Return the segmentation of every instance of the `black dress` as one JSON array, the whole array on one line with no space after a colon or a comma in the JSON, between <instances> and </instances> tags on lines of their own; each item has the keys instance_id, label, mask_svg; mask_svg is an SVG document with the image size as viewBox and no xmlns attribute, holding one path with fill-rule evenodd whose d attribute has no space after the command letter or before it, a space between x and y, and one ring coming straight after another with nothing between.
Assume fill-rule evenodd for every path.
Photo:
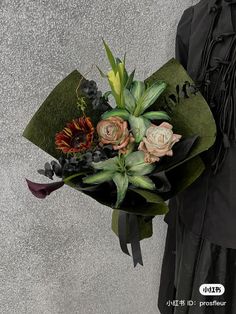
<instances>
[{"instance_id":1,"label":"black dress","mask_svg":"<svg viewBox=\"0 0 236 314\"><path fill-rule=\"evenodd\" d=\"M217 136L215 144L201 156L205 163L206 168L200 177L189 187L175 197L169 200L170 211L165 217L168 227L165 250L163 260L158 301L158 306L161 313L223 313L236 314L236 155L236 0L202 0L197 4L185 10L178 24L176 39L176 57L185 68L206 99L216 120L217 128ZM199 286L204 283L216 283L223 284L226 292L220 296L202 296L199 291ZM209 302L200 306L200 302ZM191 302L187 306L189 300L194 302L193 306ZM215 306L214 300L220 302ZM167 302L177 300L173 303Z\"/></svg>"}]
</instances>

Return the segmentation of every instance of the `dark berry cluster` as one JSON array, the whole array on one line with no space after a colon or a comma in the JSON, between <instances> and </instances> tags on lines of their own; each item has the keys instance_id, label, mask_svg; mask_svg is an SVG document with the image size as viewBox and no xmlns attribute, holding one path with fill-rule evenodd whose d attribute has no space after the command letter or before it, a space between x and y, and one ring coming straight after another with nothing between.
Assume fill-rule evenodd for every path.
<instances>
[{"instance_id":1,"label":"dark berry cluster","mask_svg":"<svg viewBox=\"0 0 236 314\"><path fill-rule=\"evenodd\" d=\"M110 107L106 99L102 96L102 92L98 90L98 88L96 82L92 80L84 80L81 85L81 91L84 96L90 100L93 107L93 109L98 110L105 111L109 109Z\"/></svg>"},{"instance_id":2,"label":"dark berry cluster","mask_svg":"<svg viewBox=\"0 0 236 314\"><path fill-rule=\"evenodd\" d=\"M38 169L38 173L43 175L53 180L54 175L61 178L65 178L74 174L79 173L85 170L93 172L94 170L92 166L92 162L97 162L106 160L113 157L117 155L117 152L113 150L110 145L107 145L102 148L101 147L97 147L84 153L77 156L60 157L57 162L54 160L50 162L45 163L44 169Z\"/></svg>"}]
</instances>

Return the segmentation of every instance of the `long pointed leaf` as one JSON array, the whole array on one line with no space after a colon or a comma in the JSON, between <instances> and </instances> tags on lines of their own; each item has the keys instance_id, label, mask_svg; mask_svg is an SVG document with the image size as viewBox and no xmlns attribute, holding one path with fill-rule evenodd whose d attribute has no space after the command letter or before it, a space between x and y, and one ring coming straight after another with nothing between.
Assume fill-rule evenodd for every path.
<instances>
[{"instance_id":1,"label":"long pointed leaf","mask_svg":"<svg viewBox=\"0 0 236 314\"><path fill-rule=\"evenodd\" d=\"M125 86L128 90L129 89L133 81L135 73L135 68L129 76Z\"/></svg>"},{"instance_id":2,"label":"long pointed leaf","mask_svg":"<svg viewBox=\"0 0 236 314\"><path fill-rule=\"evenodd\" d=\"M134 114L137 116L141 115L141 114L155 102L165 89L166 89L167 85L165 82L156 82L150 86L143 94L141 98L139 100Z\"/></svg>"},{"instance_id":3,"label":"long pointed leaf","mask_svg":"<svg viewBox=\"0 0 236 314\"><path fill-rule=\"evenodd\" d=\"M121 109L112 109L114 110L106 111L101 117L102 119L106 119L110 117L117 116L125 120L128 120L129 116L129 112L127 110Z\"/></svg>"},{"instance_id":4,"label":"long pointed leaf","mask_svg":"<svg viewBox=\"0 0 236 314\"><path fill-rule=\"evenodd\" d=\"M133 113L135 109L135 99L134 97L129 90L125 88L124 91L124 100L126 109L131 113Z\"/></svg>"},{"instance_id":5,"label":"long pointed leaf","mask_svg":"<svg viewBox=\"0 0 236 314\"><path fill-rule=\"evenodd\" d=\"M145 134L147 127L147 121L142 117L136 117L132 115L129 116L129 121L131 128L133 134L135 139L136 143L140 143L145 135Z\"/></svg>"},{"instance_id":6,"label":"long pointed leaf","mask_svg":"<svg viewBox=\"0 0 236 314\"><path fill-rule=\"evenodd\" d=\"M124 66L124 87L125 87L128 81L129 76L128 75L127 71L125 67L125 63Z\"/></svg>"},{"instance_id":7,"label":"long pointed leaf","mask_svg":"<svg viewBox=\"0 0 236 314\"><path fill-rule=\"evenodd\" d=\"M124 104L122 92L123 90L121 84L120 76L119 72L116 73L112 70L111 69L108 73L108 81L110 85L112 91L112 95L114 96L116 103L117 107L120 108L124 108Z\"/></svg>"},{"instance_id":8,"label":"long pointed leaf","mask_svg":"<svg viewBox=\"0 0 236 314\"><path fill-rule=\"evenodd\" d=\"M121 84L120 79L119 72L116 73L112 70L111 69L108 73L108 80L113 92L119 97L120 95L121 88Z\"/></svg>"},{"instance_id":9,"label":"long pointed leaf","mask_svg":"<svg viewBox=\"0 0 236 314\"><path fill-rule=\"evenodd\" d=\"M143 163L141 164L135 165L129 168L128 173L130 175L141 175L141 176L149 174L155 169L155 165L153 164Z\"/></svg>"},{"instance_id":10,"label":"long pointed leaf","mask_svg":"<svg viewBox=\"0 0 236 314\"><path fill-rule=\"evenodd\" d=\"M149 177L145 176L129 176L128 178L130 183L137 187L149 190L153 190L155 189L155 185L154 183Z\"/></svg>"},{"instance_id":11,"label":"long pointed leaf","mask_svg":"<svg viewBox=\"0 0 236 314\"><path fill-rule=\"evenodd\" d=\"M170 116L164 111L149 111L151 112L147 112L142 115L144 117L150 120L171 120Z\"/></svg>"},{"instance_id":12,"label":"long pointed leaf","mask_svg":"<svg viewBox=\"0 0 236 314\"><path fill-rule=\"evenodd\" d=\"M123 61L124 65L126 65L126 51L124 54Z\"/></svg>"},{"instance_id":13,"label":"long pointed leaf","mask_svg":"<svg viewBox=\"0 0 236 314\"><path fill-rule=\"evenodd\" d=\"M139 189L133 188L131 188L129 189L136 193L140 195L145 198L148 203L156 203L154 204L162 203L164 202L163 198L157 194L153 192L146 190Z\"/></svg>"},{"instance_id":14,"label":"long pointed leaf","mask_svg":"<svg viewBox=\"0 0 236 314\"><path fill-rule=\"evenodd\" d=\"M129 78L126 68L126 51L123 58L124 70L124 86L125 86L128 80L128 76Z\"/></svg>"},{"instance_id":15,"label":"long pointed leaf","mask_svg":"<svg viewBox=\"0 0 236 314\"><path fill-rule=\"evenodd\" d=\"M103 78L107 78L108 77L107 74L106 74L96 65L97 68L100 73L100 74Z\"/></svg>"},{"instance_id":16,"label":"long pointed leaf","mask_svg":"<svg viewBox=\"0 0 236 314\"><path fill-rule=\"evenodd\" d=\"M118 66L119 78L120 76L121 91L124 87L124 65L123 63L119 63Z\"/></svg>"},{"instance_id":17,"label":"long pointed leaf","mask_svg":"<svg viewBox=\"0 0 236 314\"><path fill-rule=\"evenodd\" d=\"M119 94L120 100L120 108L124 108L125 106L124 100L124 96L123 92L125 84L125 72L124 65L123 63L119 63L118 66L117 65L120 81L120 96Z\"/></svg>"},{"instance_id":18,"label":"long pointed leaf","mask_svg":"<svg viewBox=\"0 0 236 314\"><path fill-rule=\"evenodd\" d=\"M109 47L103 38L103 42L106 52L107 56L113 71L116 73L117 71L117 67L115 59Z\"/></svg>"},{"instance_id":19,"label":"long pointed leaf","mask_svg":"<svg viewBox=\"0 0 236 314\"><path fill-rule=\"evenodd\" d=\"M118 163L119 159L116 155L116 157L111 158L104 161L97 162L93 162L92 165L94 169L100 170L113 171L113 172L117 171L118 167Z\"/></svg>"},{"instance_id":20,"label":"long pointed leaf","mask_svg":"<svg viewBox=\"0 0 236 314\"><path fill-rule=\"evenodd\" d=\"M116 186L117 190L117 201L115 206L117 209L122 202L125 197L128 187L128 182L129 184L128 178L126 174L122 174L117 172L117 173L114 174L113 179L114 182Z\"/></svg>"},{"instance_id":21,"label":"long pointed leaf","mask_svg":"<svg viewBox=\"0 0 236 314\"><path fill-rule=\"evenodd\" d=\"M108 171L101 171L96 174L83 178L83 183L88 184L97 184L105 182L112 180L112 178L114 174L114 172Z\"/></svg>"},{"instance_id":22,"label":"long pointed leaf","mask_svg":"<svg viewBox=\"0 0 236 314\"><path fill-rule=\"evenodd\" d=\"M141 81L134 81L132 84L131 88L131 92L137 102L139 100L145 91L145 83Z\"/></svg>"}]
</instances>

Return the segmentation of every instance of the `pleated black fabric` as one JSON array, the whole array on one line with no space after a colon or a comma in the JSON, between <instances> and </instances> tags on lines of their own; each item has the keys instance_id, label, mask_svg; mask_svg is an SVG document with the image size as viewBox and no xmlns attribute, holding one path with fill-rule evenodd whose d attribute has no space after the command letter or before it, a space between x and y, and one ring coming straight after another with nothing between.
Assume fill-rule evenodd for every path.
<instances>
[{"instance_id":1,"label":"pleated black fabric","mask_svg":"<svg viewBox=\"0 0 236 314\"><path fill-rule=\"evenodd\" d=\"M169 226L168 229L164 254L159 292L158 305L161 314L178 314L182 313L187 314L209 314L213 313L220 314L232 314L236 313L236 250L222 247L214 244L207 240L202 238L187 230L178 215L176 221L174 228ZM224 285L225 289L225 293L220 296L204 296L199 293L199 286L204 283L219 283ZM213 304L214 300L218 302L218 305ZM177 299L177 303L171 305L170 301L174 303ZM195 303L186 303L190 301Z\"/></svg>"},{"instance_id":2,"label":"pleated black fabric","mask_svg":"<svg viewBox=\"0 0 236 314\"><path fill-rule=\"evenodd\" d=\"M178 24L176 38L176 57L185 68L200 90L207 101L216 121L217 127L217 139L214 145L207 151L201 154L206 166L205 172L189 187L175 197L169 200L169 213L164 217L168 227L165 249L163 260L158 301L158 306L162 314L179 313L215 313L236 314L236 107L236 0L202 0L197 4L185 10ZM221 296L210 297L202 296L199 291L199 286L204 283L219 283L225 285L225 293ZM183 301L182 306L177 304L168 306L168 301ZM188 300L195 302L195 305L185 305ZM222 304L217 306L212 303L214 300ZM200 302L209 302L201 307Z\"/></svg>"}]
</instances>

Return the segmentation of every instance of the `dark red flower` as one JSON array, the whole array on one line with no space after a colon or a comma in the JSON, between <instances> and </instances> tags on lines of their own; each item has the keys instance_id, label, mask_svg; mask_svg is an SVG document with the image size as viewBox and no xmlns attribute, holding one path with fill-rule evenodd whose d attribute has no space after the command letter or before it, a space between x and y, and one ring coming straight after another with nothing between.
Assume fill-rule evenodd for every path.
<instances>
[{"instance_id":1,"label":"dark red flower","mask_svg":"<svg viewBox=\"0 0 236 314\"><path fill-rule=\"evenodd\" d=\"M87 149L91 146L93 139L94 132L94 128L90 118L88 117L80 117L67 124L65 128L60 132L56 134L55 141L57 148L58 149L62 151L64 153L74 153L83 151Z\"/></svg>"},{"instance_id":2,"label":"dark red flower","mask_svg":"<svg viewBox=\"0 0 236 314\"><path fill-rule=\"evenodd\" d=\"M36 183L26 179L29 189L32 193L35 196L42 199L45 198L54 191L58 189L64 185L64 182L62 181L46 184Z\"/></svg>"}]
</instances>

